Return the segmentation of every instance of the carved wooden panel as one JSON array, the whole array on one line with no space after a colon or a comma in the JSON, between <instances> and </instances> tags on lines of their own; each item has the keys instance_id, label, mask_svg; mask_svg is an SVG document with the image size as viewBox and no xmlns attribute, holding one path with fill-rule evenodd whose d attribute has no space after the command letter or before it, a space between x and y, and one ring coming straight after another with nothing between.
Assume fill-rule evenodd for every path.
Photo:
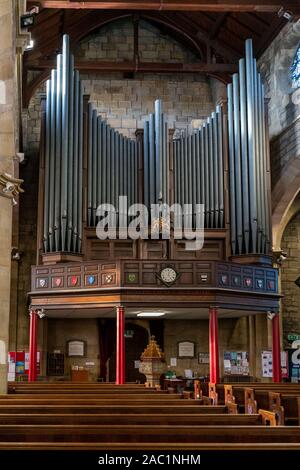
<instances>
[{"instance_id":1,"label":"carved wooden panel","mask_svg":"<svg viewBox=\"0 0 300 470\"><path fill-rule=\"evenodd\" d=\"M146 259L167 259L169 254L169 240L140 240L140 254L141 258Z\"/></svg>"},{"instance_id":2,"label":"carved wooden panel","mask_svg":"<svg viewBox=\"0 0 300 470\"><path fill-rule=\"evenodd\" d=\"M130 258L136 258L136 242L132 240L101 240L94 238L89 237L87 240L86 255L86 259L95 260L115 259Z\"/></svg>"},{"instance_id":3,"label":"carved wooden panel","mask_svg":"<svg viewBox=\"0 0 300 470\"><path fill-rule=\"evenodd\" d=\"M186 249L186 243L182 240L176 240L174 244L174 258L181 259L181 258L188 259L214 260L216 261L225 260L225 241L221 239L220 240L216 239L217 240L205 240L203 248L201 250L191 251Z\"/></svg>"},{"instance_id":4,"label":"carved wooden panel","mask_svg":"<svg viewBox=\"0 0 300 470\"><path fill-rule=\"evenodd\" d=\"M127 287L133 287L141 289L147 287L172 289L176 288L197 289L214 288L220 291L224 290L274 294L278 293L278 270L271 268L261 267L253 265L243 265L235 263L194 260L141 260L137 261L123 260L115 263L114 259L100 262L94 261L79 263L71 263L58 265L38 266L32 268L32 292L38 292L67 290L71 292L75 290L98 288ZM172 266L178 275L173 285L166 287L158 275L163 268Z\"/></svg>"}]
</instances>

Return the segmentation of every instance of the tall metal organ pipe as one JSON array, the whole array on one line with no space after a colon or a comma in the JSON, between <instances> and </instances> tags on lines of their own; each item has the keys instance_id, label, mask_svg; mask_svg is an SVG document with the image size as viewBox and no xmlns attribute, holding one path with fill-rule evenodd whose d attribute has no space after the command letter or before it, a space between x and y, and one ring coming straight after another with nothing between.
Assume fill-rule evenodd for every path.
<instances>
[{"instance_id":1,"label":"tall metal organ pipe","mask_svg":"<svg viewBox=\"0 0 300 470\"><path fill-rule=\"evenodd\" d=\"M162 110L162 105L161 100L155 100L155 114L150 114L144 125L144 203L149 209L152 204L169 204L169 157L168 134L168 128L166 120Z\"/></svg>"},{"instance_id":2,"label":"tall metal organ pipe","mask_svg":"<svg viewBox=\"0 0 300 470\"><path fill-rule=\"evenodd\" d=\"M83 98L83 93L79 78L78 72L74 71L74 60L70 52L68 35L63 35L63 41L62 54L58 54L56 69L51 71L51 78L47 84L45 132L45 186L44 209L44 229L43 236L44 252L81 252L82 227L82 182L83 110L82 102Z\"/></svg>"},{"instance_id":3,"label":"tall metal organ pipe","mask_svg":"<svg viewBox=\"0 0 300 470\"><path fill-rule=\"evenodd\" d=\"M267 166L268 144L265 137L266 129L264 102L264 90L260 75L257 70L256 61L253 57L252 39L247 39L246 44L246 58L239 61L239 73L233 76L233 85L229 84L227 88L228 98L228 125L229 157L230 191L230 201L231 241L233 254L265 254L269 252L270 246L270 211L267 190Z\"/></svg>"}]
</instances>

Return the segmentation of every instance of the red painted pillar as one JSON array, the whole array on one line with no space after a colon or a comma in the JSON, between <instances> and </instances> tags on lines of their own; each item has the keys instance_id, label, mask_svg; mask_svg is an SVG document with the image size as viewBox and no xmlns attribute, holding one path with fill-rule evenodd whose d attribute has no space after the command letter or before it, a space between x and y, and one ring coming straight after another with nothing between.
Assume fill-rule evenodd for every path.
<instances>
[{"instance_id":1,"label":"red painted pillar","mask_svg":"<svg viewBox=\"0 0 300 470\"><path fill-rule=\"evenodd\" d=\"M30 312L30 331L29 354L29 367L28 382L32 382L36 381L37 375L37 333L38 325L37 323L38 319L38 315L36 311L32 310Z\"/></svg>"},{"instance_id":2,"label":"red painted pillar","mask_svg":"<svg viewBox=\"0 0 300 470\"><path fill-rule=\"evenodd\" d=\"M279 317L279 313L275 314L272 320L272 346L273 378L273 382L277 383L282 381L281 380L281 365L280 342L280 330Z\"/></svg>"},{"instance_id":3,"label":"red painted pillar","mask_svg":"<svg viewBox=\"0 0 300 470\"><path fill-rule=\"evenodd\" d=\"M219 375L219 355L218 332L218 321L217 314L218 310L217 307L209 307L209 342L210 364L210 382L214 383L218 383L220 378Z\"/></svg>"},{"instance_id":4,"label":"red painted pillar","mask_svg":"<svg viewBox=\"0 0 300 470\"><path fill-rule=\"evenodd\" d=\"M125 339L124 335L125 325L125 312L123 306L119 306L117 309L117 320L116 343L116 384L120 385L125 384Z\"/></svg>"}]
</instances>

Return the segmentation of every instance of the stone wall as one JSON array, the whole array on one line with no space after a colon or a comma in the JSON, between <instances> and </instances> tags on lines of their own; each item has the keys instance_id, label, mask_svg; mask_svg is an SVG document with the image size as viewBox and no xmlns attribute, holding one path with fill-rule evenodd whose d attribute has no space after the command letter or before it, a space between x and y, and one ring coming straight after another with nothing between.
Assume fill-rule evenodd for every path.
<instances>
[{"instance_id":1,"label":"stone wall","mask_svg":"<svg viewBox=\"0 0 300 470\"><path fill-rule=\"evenodd\" d=\"M300 157L300 114L297 119L290 125L285 128L280 134L272 139L270 143L271 160L272 168L272 189L280 179L281 176L289 163L294 162L292 161ZM300 94L300 87L299 92Z\"/></svg>"},{"instance_id":2,"label":"stone wall","mask_svg":"<svg viewBox=\"0 0 300 470\"><path fill-rule=\"evenodd\" d=\"M132 20L125 18L104 26L81 41L79 45L74 50L74 54L79 57L86 60L107 60L112 61L133 60L134 50L134 33ZM144 20L139 20L139 57L142 62L194 62L199 60L194 53L188 50L167 34L162 33L159 29Z\"/></svg>"},{"instance_id":3,"label":"stone wall","mask_svg":"<svg viewBox=\"0 0 300 470\"><path fill-rule=\"evenodd\" d=\"M258 61L259 66L265 86L265 90L266 96L269 100L268 110L269 114L269 126L271 139L279 134L299 116L300 112L300 89L293 88L290 73L290 68L293 62L296 51L300 41L300 19L296 22L287 23Z\"/></svg>"},{"instance_id":4,"label":"stone wall","mask_svg":"<svg viewBox=\"0 0 300 470\"><path fill-rule=\"evenodd\" d=\"M54 352L55 350L59 350L65 354L65 376L70 380L71 372L72 365L85 367L86 362L93 362L94 364L89 367L91 381L96 381L99 374L99 346L97 322L97 319L48 319L48 326L47 330L48 342L48 352ZM67 341L72 340L77 340L79 339L87 342L86 358L68 357L67 354Z\"/></svg>"},{"instance_id":5,"label":"stone wall","mask_svg":"<svg viewBox=\"0 0 300 470\"><path fill-rule=\"evenodd\" d=\"M289 223L284 232L282 242L282 250L287 253L287 258L283 263L281 274L282 291L284 295L282 303L283 321L283 330L284 338L286 338L287 333L291 332L300 333L300 288L295 284L295 280L300 277L299 265L300 267L300 214L298 214Z\"/></svg>"},{"instance_id":6,"label":"stone wall","mask_svg":"<svg viewBox=\"0 0 300 470\"><path fill-rule=\"evenodd\" d=\"M122 79L121 75L115 74L105 75L81 75L85 92L90 95L91 100L98 111L108 122L111 126L118 130L124 135L134 138L136 129L143 127L144 121L148 114L154 111L154 102L158 97L162 99L164 111L170 128L175 128L178 132L185 131L193 126L198 127L211 112L213 108L212 97L209 82L202 74L145 74L137 73L133 79Z\"/></svg>"},{"instance_id":7,"label":"stone wall","mask_svg":"<svg viewBox=\"0 0 300 470\"><path fill-rule=\"evenodd\" d=\"M272 43L259 60L259 66L265 86L265 90L266 96L269 100L268 105L270 142L272 178L272 186L273 188L280 179L284 171L284 167L296 158L300 158L300 88L294 89L292 83L290 69L299 43L300 33L300 19L296 22L287 23L286 25Z\"/></svg>"}]
</instances>

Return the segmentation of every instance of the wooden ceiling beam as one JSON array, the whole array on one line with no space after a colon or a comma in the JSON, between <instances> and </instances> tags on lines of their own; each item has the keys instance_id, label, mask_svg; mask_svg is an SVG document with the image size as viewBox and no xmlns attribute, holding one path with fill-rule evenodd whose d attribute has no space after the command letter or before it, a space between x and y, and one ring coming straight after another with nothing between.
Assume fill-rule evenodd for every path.
<instances>
[{"instance_id":1,"label":"wooden ceiling beam","mask_svg":"<svg viewBox=\"0 0 300 470\"><path fill-rule=\"evenodd\" d=\"M122 72L142 72L169 73L173 72L180 73L180 72L187 73L235 73L238 69L237 64L226 64L212 63L208 64L203 62L185 63L150 62L136 62L135 60L129 61L75 61L75 68L83 73ZM27 62L26 66L28 70L50 70L55 67L55 61L47 60L35 61Z\"/></svg>"},{"instance_id":2,"label":"wooden ceiling beam","mask_svg":"<svg viewBox=\"0 0 300 470\"><path fill-rule=\"evenodd\" d=\"M187 0L183 1L177 0L127 0L101 1L93 0L87 1L65 0L41 0L38 2L31 0L27 1L29 7L38 4L43 8L81 9L102 9L100 10L115 9L148 10L199 11L206 11L225 12L236 11L240 12L244 11L249 12L277 12L283 6L286 10L290 10L294 13L300 13L300 6L298 0L292 0L284 2L281 0L222 0L215 1L201 0Z\"/></svg>"},{"instance_id":3,"label":"wooden ceiling beam","mask_svg":"<svg viewBox=\"0 0 300 470\"><path fill-rule=\"evenodd\" d=\"M219 54L224 56L224 58L233 63L239 60L241 56L239 52L235 50L227 44L222 41L220 41L216 38L214 39L209 39L209 32L200 27L199 24L193 21L183 13L176 13L176 19L180 20L185 22L187 29L190 24L190 29L193 25L193 29L195 29L195 33L196 38L219 53Z\"/></svg>"},{"instance_id":4,"label":"wooden ceiling beam","mask_svg":"<svg viewBox=\"0 0 300 470\"><path fill-rule=\"evenodd\" d=\"M254 45L254 52L257 57L259 57L264 51L279 32L283 26L286 22L287 21L283 18L274 18L273 22L270 24L269 28L267 28L265 32L260 38L257 44Z\"/></svg>"},{"instance_id":5,"label":"wooden ceiling beam","mask_svg":"<svg viewBox=\"0 0 300 470\"><path fill-rule=\"evenodd\" d=\"M228 14L228 12L226 12L221 14L220 14L215 22L215 23L210 33L209 34L209 39L211 40L217 37L220 30L220 29L225 22L227 18Z\"/></svg>"},{"instance_id":6,"label":"wooden ceiling beam","mask_svg":"<svg viewBox=\"0 0 300 470\"><path fill-rule=\"evenodd\" d=\"M249 32L249 34L254 34L260 36L264 33L265 29L269 26L261 22L261 20L254 14L245 12L240 14L234 13L231 14L230 17L233 20L240 26L243 28L247 28Z\"/></svg>"}]
</instances>

